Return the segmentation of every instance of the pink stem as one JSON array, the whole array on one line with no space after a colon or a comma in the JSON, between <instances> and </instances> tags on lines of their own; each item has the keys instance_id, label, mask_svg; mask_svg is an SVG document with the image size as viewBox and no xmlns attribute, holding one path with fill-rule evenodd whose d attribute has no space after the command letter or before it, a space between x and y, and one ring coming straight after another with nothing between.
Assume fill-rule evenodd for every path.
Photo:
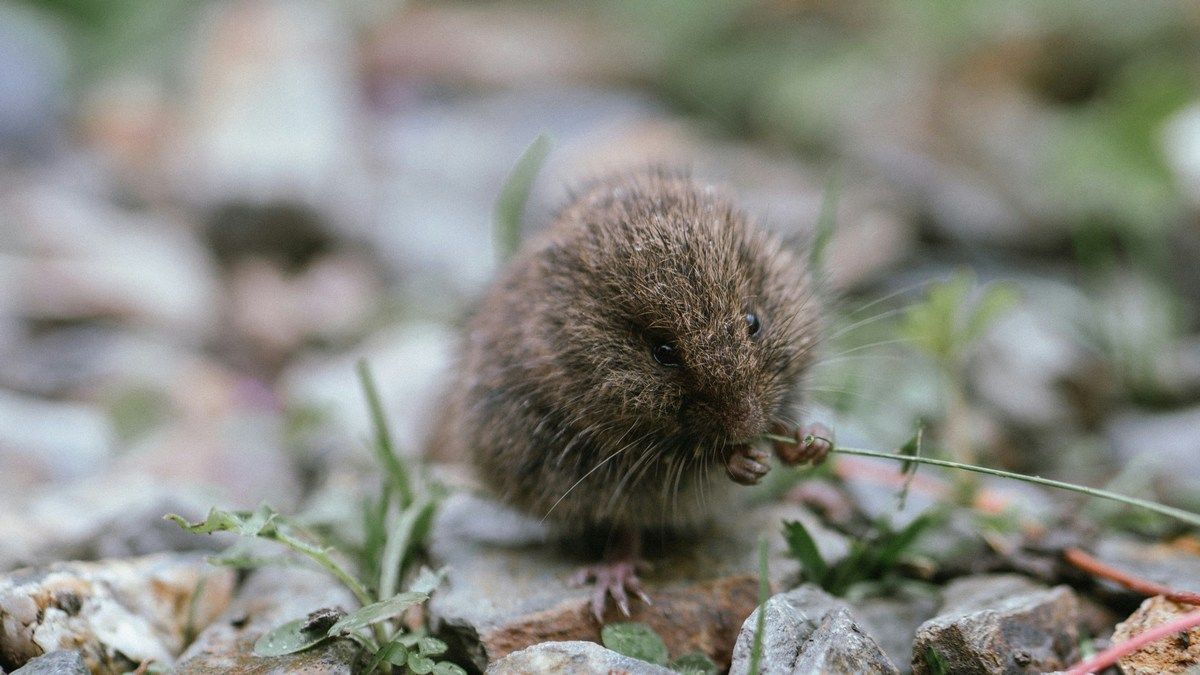
<instances>
[{"instance_id":1,"label":"pink stem","mask_svg":"<svg viewBox=\"0 0 1200 675\"><path fill-rule=\"evenodd\" d=\"M1183 615L1173 620L1141 633L1126 641L1112 646L1089 660L1074 665L1067 671L1067 675L1084 675L1097 672L1115 664L1119 659L1140 649L1146 645L1168 636L1186 631L1200 625L1200 610Z\"/></svg>"}]
</instances>

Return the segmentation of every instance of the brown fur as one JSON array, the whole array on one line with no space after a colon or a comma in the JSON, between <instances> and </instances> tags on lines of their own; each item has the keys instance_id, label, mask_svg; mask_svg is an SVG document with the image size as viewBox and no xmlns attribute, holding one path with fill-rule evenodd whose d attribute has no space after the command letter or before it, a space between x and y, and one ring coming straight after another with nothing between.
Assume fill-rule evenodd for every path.
<instances>
[{"instance_id":1,"label":"brown fur","mask_svg":"<svg viewBox=\"0 0 1200 675\"><path fill-rule=\"evenodd\" d=\"M730 484L721 468L731 444L762 434L774 420L791 422L799 381L809 365L819 329L818 312L805 259L747 221L723 196L680 175L654 170L600 179L579 193L541 236L528 242L491 288L466 327L433 442L439 452L471 457L484 483L502 500L564 529L623 527L644 528L695 522L711 507L714 488ZM651 357L653 344L669 340L682 354L683 366L668 369ZM752 310L761 318L761 333L751 339L744 316Z\"/></svg>"}]
</instances>

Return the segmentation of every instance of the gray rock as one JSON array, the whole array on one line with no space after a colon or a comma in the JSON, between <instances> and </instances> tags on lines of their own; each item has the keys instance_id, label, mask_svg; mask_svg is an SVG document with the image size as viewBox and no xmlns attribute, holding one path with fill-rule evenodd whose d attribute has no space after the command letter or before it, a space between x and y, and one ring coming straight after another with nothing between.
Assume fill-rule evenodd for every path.
<instances>
[{"instance_id":1,"label":"gray rock","mask_svg":"<svg viewBox=\"0 0 1200 675\"><path fill-rule=\"evenodd\" d=\"M318 675L348 674L354 672L359 652L358 646L349 640L332 641L295 654L269 658L255 656L252 651L255 641L264 633L288 621L303 617L315 610L325 608L353 609L358 605L350 593L321 572L304 568L269 568L253 573L225 613L210 624L180 656L173 672L181 674L202 675L236 672L243 673L278 674L302 672Z\"/></svg>"},{"instance_id":2,"label":"gray rock","mask_svg":"<svg viewBox=\"0 0 1200 675\"><path fill-rule=\"evenodd\" d=\"M667 668L619 654L592 642L584 641L543 642L512 653L490 665L486 671L489 675L510 675L532 673L560 673L566 675L610 675L617 673L632 675L669 675L674 672Z\"/></svg>"},{"instance_id":3,"label":"gray rock","mask_svg":"<svg viewBox=\"0 0 1200 675\"><path fill-rule=\"evenodd\" d=\"M1107 564L1149 581L1157 583L1177 591L1200 593L1200 556L1181 547L1173 547L1164 544L1150 545L1144 542L1128 538L1107 538L1098 543L1095 548L1095 556Z\"/></svg>"},{"instance_id":4,"label":"gray rock","mask_svg":"<svg viewBox=\"0 0 1200 675\"><path fill-rule=\"evenodd\" d=\"M1079 606L1074 593L1066 586L1047 588L1017 575L988 575L955 580L944 589L944 602L939 615L921 625L913 645L912 664L914 673L931 673L930 652L936 652L945 661L950 673L1029 673L1062 670L1076 660L1078 642Z\"/></svg>"},{"instance_id":5,"label":"gray rock","mask_svg":"<svg viewBox=\"0 0 1200 675\"><path fill-rule=\"evenodd\" d=\"M1200 486L1200 467L1195 460L1200 454L1200 407L1165 413L1145 414L1128 414L1116 418L1108 430L1108 435L1122 465L1134 462L1143 462L1157 471L1172 484Z\"/></svg>"},{"instance_id":6,"label":"gray rock","mask_svg":"<svg viewBox=\"0 0 1200 675\"><path fill-rule=\"evenodd\" d=\"M0 578L0 665L20 665L41 654L62 649L79 649L90 670L124 672L147 660L169 667L190 637L189 632L203 626L223 611L231 598L235 575L232 570L212 567L200 556L162 554L135 559L102 561L94 563L56 563L43 568L26 568Z\"/></svg>"},{"instance_id":7,"label":"gray rock","mask_svg":"<svg viewBox=\"0 0 1200 675\"><path fill-rule=\"evenodd\" d=\"M483 669L486 664L531 645L552 640L600 640L599 626L589 612L589 589L573 587L567 581L580 566L593 561L556 543L540 523L493 503L459 493L448 499L431 530L430 551L436 565L450 568L445 586L431 599L430 616L457 655ZM673 655L702 651L721 666L726 665L742 619L757 606L756 540L759 532L776 531L782 518L804 521L831 560L845 555L846 541L824 529L807 511L797 506L779 506L729 511L739 514L739 522L715 526L713 530L669 542L656 557L653 537L648 541L651 572L642 576L654 605L633 601L631 620L645 622L662 637ZM784 555L782 537L772 537L771 573L776 587L797 578L798 565ZM609 620L625 620L615 608L609 607Z\"/></svg>"},{"instance_id":8,"label":"gray rock","mask_svg":"<svg viewBox=\"0 0 1200 675\"><path fill-rule=\"evenodd\" d=\"M58 650L43 655L30 660L23 666L14 671L10 675L90 675L90 671L85 662L82 654L78 651Z\"/></svg>"},{"instance_id":9,"label":"gray rock","mask_svg":"<svg viewBox=\"0 0 1200 675\"><path fill-rule=\"evenodd\" d=\"M733 652L730 675L748 674L759 612L766 611L759 673L899 673L875 639L866 633L855 619L846 603L826 593L814 585L807 584L788 592L776 595L744 621Z\"/></svg>"},{"instance_id":10,"label":"gray rock","mask_svg":"<svg viewBox=\"0 0 1200 675\"><path fill-rule=\"evenodd\" d=\"M933 592L926 594L914 594L900 593L887 597L874 597L849 601L853 608L853 613L861 625L875 639L891 661L904 673L910 669L912 645L916 632L922 623L934 616L940 604L940 596Z\"/></svg>"},{"instance_id":11,"label":"gray rock","mask_svg":"<svg viewBox=\"0 0 1200 675\"><path fill-rule=\"evenodd\" d=\"M68 97L66 88L68 59L65 31L51 21L53 17L36 11L34 7L15 4L0 5L0 62L6 65L0 72L0 155L39 155L53 149Z\"/></svg>"}]
</instances>

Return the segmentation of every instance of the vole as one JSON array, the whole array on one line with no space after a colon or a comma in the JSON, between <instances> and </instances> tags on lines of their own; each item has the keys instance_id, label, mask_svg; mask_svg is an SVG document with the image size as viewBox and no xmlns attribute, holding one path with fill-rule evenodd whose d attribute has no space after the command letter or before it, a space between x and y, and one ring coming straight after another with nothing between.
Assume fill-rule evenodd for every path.
<instances>
[{"instance_id":1,"label":"vole","mask_svg":"<svg viewBox=\"0 0 1200 675\"><path fill-rule=\"evenodd\" d=\"M827 431L806 445L795 418L801 381L812 361L821 330L821 313L807 259L749 221L720 191L663 168L600 177L577 191L546 231L526 243L491 286L467 322L435 429L436 454L471 457L484 484L500 499L570 535L596 530L610 534L604 562L582 570L578 580L593 583L592 610L601 619L608 594L627 615L629 591L650 602L637 573L643 531L703 522L723 483L755 484L768 470L767 455L756 442L763 433L791 434L796 444L775 443L776 452L786 464L821 460L829 448Z\"/></svg>"}]
</instances>

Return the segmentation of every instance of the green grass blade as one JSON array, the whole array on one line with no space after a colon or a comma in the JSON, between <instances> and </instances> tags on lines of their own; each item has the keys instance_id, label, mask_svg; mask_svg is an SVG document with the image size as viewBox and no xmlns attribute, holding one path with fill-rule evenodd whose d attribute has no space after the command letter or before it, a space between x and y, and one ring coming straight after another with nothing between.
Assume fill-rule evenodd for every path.
<instances>
[{"instance_id":1,"label":"green grass blade","mask_svg":"<svg viewBox=\"0 0 1200 675\"><path fill-rule=\"evenodd\" d=\"M542 133L529 146L515 164L499 194L495 205L494 218L494 242L498 257L502 262L512 257L520 246L522 224L527 201L534 181L543 164L552 144L550 137Z\"/></svg>"}]
</instances>

